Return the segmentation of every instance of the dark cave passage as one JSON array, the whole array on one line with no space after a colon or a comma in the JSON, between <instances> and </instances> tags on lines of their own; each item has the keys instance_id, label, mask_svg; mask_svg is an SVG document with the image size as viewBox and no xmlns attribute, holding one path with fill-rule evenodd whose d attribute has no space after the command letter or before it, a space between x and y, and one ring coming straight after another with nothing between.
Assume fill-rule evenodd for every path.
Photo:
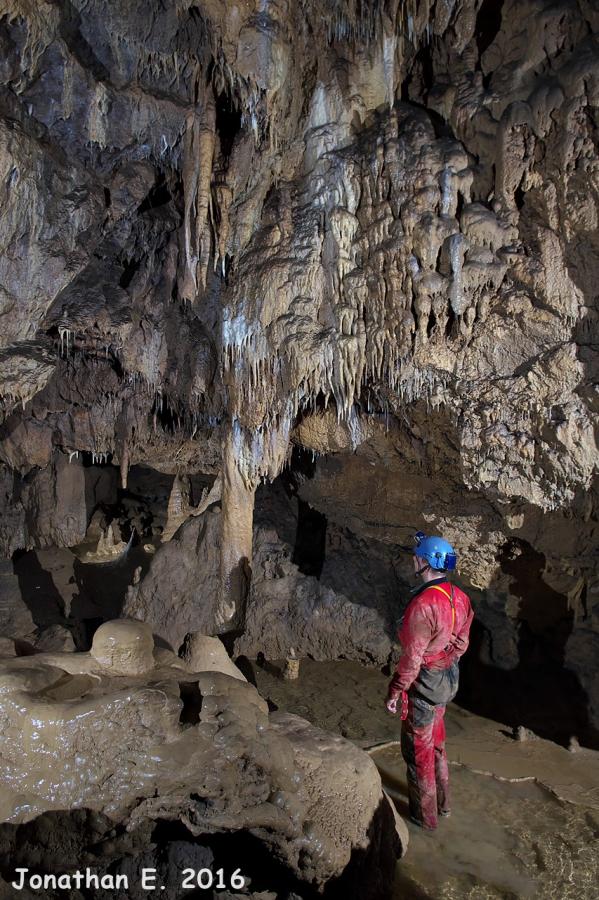
<instances>
[{"instance_id":1,"label":"dark cave passage","mask_svg":"<svg viewBox=\"0 0 599 900\"><path fill-rule=\"evenodd\" d=\"M482 55L495 39L501 28L504 0L484 0L478 11L476 22L476 38L479 54Z\"/></svg>"},{"instance_id":2,"label":"dark cave passage","mask_svg":"<svg viewBox=\"0 0 599 900\"><path fill-rule=\"evenodd\" d=\"M303 574L320 578L325 561L326 533L327 524L325 516L298 498L298 514L296 538L292 560Z\"/></svg>"},{"instance_id":3,"label":"dark cave passage","mask_svg":"<svg viewBox=\"0 0 599 900\"><path fill-rule=\"evenodd\" d=\"M236 138L241 129L242 123L242 117L240 108L235 105L230 96L223 92L217 96L216 105L216 131L219 136L220 142L220 147L224 162L227 164Z\"/></svg>"},{"instance_id":4,"label":"dark cave passage","mask_svg":"<svg viewBox=\"0 0 599 900\"><path fill-rule=\"evenodd\" d=\"M567 746L573 737L587 746L599 749L599 731L589 718L589 698L575 673L567 667L566 646L574 628L574 610L569 607L568 599L543 581L544 556L524 541L513 540L505 543L500 560L501 570L511 576L510 590L520 601L515 621L487 619L485 612L476 617L472 629L470 650L463 659L461 685L457 701L474 712L503 722L513 728L524 726L536 734ZM511 629L511 634L506 643L506 628Z\"/></svg>"}]
</instances>

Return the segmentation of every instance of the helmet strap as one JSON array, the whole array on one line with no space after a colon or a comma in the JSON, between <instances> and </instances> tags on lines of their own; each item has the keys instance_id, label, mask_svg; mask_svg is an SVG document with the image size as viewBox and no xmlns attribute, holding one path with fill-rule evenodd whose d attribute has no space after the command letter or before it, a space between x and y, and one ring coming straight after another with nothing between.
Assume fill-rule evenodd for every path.
<instances>
[{"instance_id":1,"label":"helmet strap","mask_svg":"<svg viewBox=\"0 0 599 900\"><path fill-rule=\"evenodd\" d=\"M418 576L422 575L422 574L432 567L428 563L427 564L418 570L414 573Z\"/></svg>"}]
</instances>

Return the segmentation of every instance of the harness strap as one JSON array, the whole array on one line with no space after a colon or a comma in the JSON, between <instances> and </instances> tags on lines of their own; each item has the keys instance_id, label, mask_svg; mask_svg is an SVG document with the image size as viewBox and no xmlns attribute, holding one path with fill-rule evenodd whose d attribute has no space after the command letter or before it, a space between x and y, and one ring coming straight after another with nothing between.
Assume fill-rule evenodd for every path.
<instances>
[{"instance_id":1,"label":"harness strap","mask_svg":"<svg viewBox=\"0 0 599 900\"><path fill-rule=\"evenodd\" d=\"M450 585L450 594L443 588L439 585L433 585L428 589L432 590L436 590L440 592L446 596L450 603L452 612L452 635L453 635L455 624L455 607L453 597L453 585Z\"/></svg>"},{"instance_id":2,"label":"harness strap","mask_svg":"<svg viewBox=\"0 0 599 900\"><path fill-rule=\"evenodd\" d=\"M423 658L425 665L449 659L452 653L451 644L450 642L445 649L434 654L425 654ZM438 585L431 585L429 589L441 592L450 602L452 613L452 638L454 633L455 623L455 606L453 598L453 585L450 584L450 592L448 593L445 589Z\"/></svg>"}]
</instances>

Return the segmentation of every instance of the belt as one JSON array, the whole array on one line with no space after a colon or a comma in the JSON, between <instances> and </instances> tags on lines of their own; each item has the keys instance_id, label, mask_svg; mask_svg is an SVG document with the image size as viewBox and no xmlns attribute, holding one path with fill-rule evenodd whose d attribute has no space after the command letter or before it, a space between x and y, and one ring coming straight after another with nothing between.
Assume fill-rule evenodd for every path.
<instances>
[{"instance_id":1,"label":"belt","mask_svg":"<svg viewBox=\"0 0 599 900\"><path fill-rule=\"evenodd\" d=\"M446 661L447 665L441 666L438 668L448 668L452 664L455 653L455 649L451 646L445 647L445 649L434 654L423 654L423 664L427 666L433 663L439 662L442 660Z\"/></svg>"}]
</instances>

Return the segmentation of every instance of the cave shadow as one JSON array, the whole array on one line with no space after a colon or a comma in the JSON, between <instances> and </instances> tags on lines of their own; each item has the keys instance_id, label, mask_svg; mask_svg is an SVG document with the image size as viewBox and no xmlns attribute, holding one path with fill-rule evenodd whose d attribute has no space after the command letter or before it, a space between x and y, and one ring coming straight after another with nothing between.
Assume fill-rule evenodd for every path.
<instances>
[{"instance_id":1,"label":"cave shadow","mask_svg":"<svg viewBox=\"0 0 599 900\"><path fill-rule=\"evenodd\" d=\"M142 542L136 540L124 557L113 562L101 563L85 563L76 558L74 564L74 576L78 592L72 596L70 620L75 630L76 650L89 650L94 633L103 622L121 617L128 589L133 581L133 576L136 568L141 568L141 578L145 574L150 564L148 555L144 552Z\"/></svg>"},{"instance_id":2,"label":"cave shadow","mask_svg":"<svg viewBox=\"0 0 599 900\"><path fill-rule=\"evenodd\" d=\"M397 787L392 787L393 783L389 778L387 773L384 778L381 776L383 786L398 813L402 819L406 820L410 819L410 811L406 784L399 781L395 782Z\"/></svg>"},{"instance_id":3,"label":"cave shadow","mask_svg":"<svg viewBox=\"0 0 599 900\"><path fill-rule=\"evenodd\" d=\"M297 528L292 560L302 574L320 579L325 561L327 520L325 515L312 507L298 495L297 499L298 507Z\"/></svg>"},{"instance_id":4,"label":"cave shadow","mask_svg":"<svg viewBox=\"0 0 599 900\"><path fill-rule=\"evenodd\" d=\"M231 657L234 663L246 679L246 681L256 687L257 687L257 683L253 666L250 659L244 655L240 655L235 658Z\"/></svg>"},{"instance_id":5,"label":"cave shadow","mask_svg":"<svg viewBox=\"0 0 599 900\"><path fill-rule=\"evenodd\" d=\"M315 458L301 447L293 446L290 466L281 473L279 480L288 501L296 504L295 531L291 560L301 573L320 580L326 556L327 517L301 498L299 492L298 480L308 480L314 477L316 466ZM290 521L289 528L293 527Z\"/></svg>"},{"instance_id":6,"label":"cave shadow","mask_svg":"<svg viewBox=\"0 0 599 900\"><path fill-rule=\"evenodd\" d=\"M86 868L99 875L126 872L130 877L143 866L157 867L158 884L162 880L171 897L176 886L168 881L173 875L169 849L174 848L173 859L193 867L206 866L215 873L222 869L222 880L230 885L233 873L239 870L251 885L252 895L264 892L283 898L300 897L304 900L390 900L399 847L393 814L384 798L376 810L368 828L366 847L354 849L347 867L339 877L326 883L322 891L298 877L276 857L269 846L247 830L217 834L209 833L193 835L180 820L161 819L153 822L148 818L131 831L100 813L87 808L46 812L23 824L4 823L0 825L0 875L10 883L16 876L16 869L22 867L39 874L71 873ZM212 892L197 888L184 892L191 898L212 896ZM198 804L202 798L192 794L192 799ZM180 885L181 870L176 877Z\"/></svg>"},{"instance_id":7,"label":"cave shadow","mask_svg":"<svg viewBox=\"0 0 599 900\"><path fill-rule=\"evenodd\" d=\"M36 550L15 553L13 557L13 570L18 579L20 593L23 601L28 608L37 627L43 627L64 622L64 601L50 573L42 565Z\"/></svg>"},{"instance_id":8,"label":"cave shadow","mask_svg":"<svg viewBox=\"0 0 599 900\"><path fill-rule=\"evenodd\" d=\"M345 900L386 900L391 897L397 868L397 861L401 852L401 847L395 824L395 818L389 801L383 795L376 809L367 830L367 838L365 848L355 848L347 865L341 875L327 882L324 898L339 898Z\"/></svg>"},{"instance_id":9,"label":"cave shadow","mask_svg":"<svg viewBox=\"0 0 599 900\"><path fill-rule=\"evenodd\" d=\"M487 590L493 602L484 604L472 627L470 649L461 662L461 686L457 698L458 705L512 728L524 726L540 736L567 746L572 735L586 746L599 747L599 732L590 720L588 695L575 672L566 668L566 648L575 626L573 610L568 607L568 598L554 589L544 579L546 557L523 539L507 539L498 557L499 571ZM394 589L389 579L390 597L384 600L373 581L370 602L361 589L346 594L355 604L374 607L387 618L386 631L391 640L395 638L396 626L410 597L409 586L410 574L406 571L405 583L396 559L393 566ZM310 478L313 465L311 458L298 469L297 453L286 476L288 483L297 471L301 478ZM356 536L349 549L361 557L370 553L370 542ZM329 579L326 559L320 582L339 590ZM327 471L335 472L334 465L342 466L342 461L329 458ZM447 468L456 465L455 453L448 451ZM516 610L508 616L505 607L508 597ZM508 641L512 644L506 651L497 644ZM342 575L348 570L341 562ZM381 562L377 553L374 563ZM343 541L342 552L348 552Z\"/></svg>"},{"instance_id":10,"label":"cave shadow","mask_svg":"<svg viewBox=\"0 0 599 900\"><path fill-rule=\"evenodd\" d=\"M277 858L270 848L256 836L243 829L233 833L203 834L194 839L181 823L165 821L157 823L152 834L152 842L160 847L162 843L174 840L199 843L208 847L213 855L212 870L223 868L225 882L236 868L250 879L252 894L273 893L282 898L300 897L306 900L390 900L397 858L400 848L393 813L384 797L375 811L368 828L366 848L355 848L345 869L338 877L328 881L320 892L315 886L301 880ZM206 891L191 891L188 896L193 897L206 896Z\"/></svg>"},{"instance_id":11,"label":"cave shadow","mask_svg":"<svg viewBox=\"0 0 599 900\"><path fill-rule=\"evenodd\" d=\"M203 698L197 681L183 681L179 683L180 697L182 704L179 720L179 724L183 726L190 726L197 725L200 721Z\"/></svg>"},{"instance_id":12,"label":"cave shadow","mask_svg":"<svg viewBox=\"0 0 599 900\"><path fill-rule=\"evenodd\" d=\"M574 628L574 612L568 606L568 598L551 588L542 578L546 558L523 540L512 539L505 544L499 559L501 572L511 577L509 592L520 600L516 624L516 666L505 668L493 664L493 629L485 626L475 615L470 634L470 647L461 662L460 689L456 698L457 704L476 714L500 721L512 729L523 726L539 736L567 746L573 735L586 746L599 749L599 732L590 721L588 696L574 673L565 667L566 644ZM489 587L489 592L502 589L494 582ZM498 627L506 625L498 619Z\"/></svg>"},{"instance_id":13,"label":"cave shadow","mask_svg":"<svg viewBox=\"0 0 599 900\"><path fill-rule=\"evenodd\" d=\"M118 587L118 563L94 564L86 564L76 559L74 565L74 574L77 590L72 599L70 618L74 626L76 648L79 652L89 650L95 631L105 621L119 617L123 605L125 592Z\"/></svg>"},{"instance_id":14,"label":"cave shadow","mask_svg":"<svg viewBox=\"0 0 599 900\"><path fill-rule=\"evenodd\" d=\"M256 659L256 665L268 674L276 678L281 679L283 676L283 666L272 662L265 657L264 653L260 651Z\"/></svg>"}]
</instances>

